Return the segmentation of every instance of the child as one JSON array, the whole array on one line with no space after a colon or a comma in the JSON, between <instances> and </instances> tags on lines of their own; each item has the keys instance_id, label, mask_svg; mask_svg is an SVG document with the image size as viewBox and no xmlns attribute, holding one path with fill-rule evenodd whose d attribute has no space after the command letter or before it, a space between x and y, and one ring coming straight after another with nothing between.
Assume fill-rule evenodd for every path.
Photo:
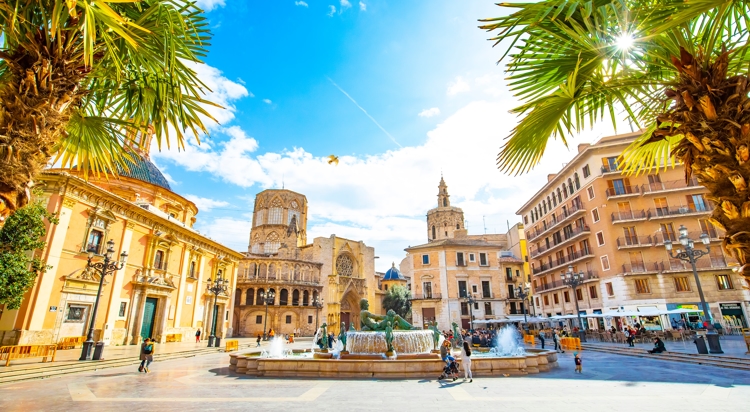
<instances>
[{"instance_id":1,"label":"child","mask_svg":"<svg viewBox=\"0 0 750 412\"><path fill-rule=\"evenodd\" d=\"M582 373L582 361L577 352L575 352L574 355L575 367L575 371L578 373Z\"/></svg>"}]
</instances>

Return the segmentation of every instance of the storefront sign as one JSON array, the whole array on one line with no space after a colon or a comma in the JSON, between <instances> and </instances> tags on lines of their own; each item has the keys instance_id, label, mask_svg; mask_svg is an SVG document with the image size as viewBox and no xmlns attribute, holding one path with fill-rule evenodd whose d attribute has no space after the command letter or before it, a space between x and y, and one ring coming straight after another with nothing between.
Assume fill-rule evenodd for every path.
<instances>
[{"instance_id":1,"label":"storefront sign","mask_svg":"<svg viewBox=\"0 0 750 412\"><path fill-rule=\"evenodd\" d=\"M732 310L741 310L741 307L739 303L722 303L721 302L720 307L723 311L725 309Z\"/></svg>"}]
</instances>

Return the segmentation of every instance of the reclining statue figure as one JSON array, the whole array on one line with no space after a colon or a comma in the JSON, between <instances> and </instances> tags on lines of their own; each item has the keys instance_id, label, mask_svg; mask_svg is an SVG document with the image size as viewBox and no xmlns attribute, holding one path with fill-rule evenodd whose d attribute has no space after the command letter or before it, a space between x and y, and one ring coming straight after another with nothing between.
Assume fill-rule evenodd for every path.
<instances>
[{"instance_id":1,"label":"reclining statue figure","mask_svg":"<svg viewBox=\"0 0 750 412\"><path fill-rule=\"evenodd\" d=\"M385 316L373 314L374 313L369 312L369 303L366 299L362 299L360 302L361 313L360 311L361 329L363 331L385 331L389 321L391 323L391 327L396 330L410 330L417 329L392 310L389 310Z\"/></svg>"}]
</instances>

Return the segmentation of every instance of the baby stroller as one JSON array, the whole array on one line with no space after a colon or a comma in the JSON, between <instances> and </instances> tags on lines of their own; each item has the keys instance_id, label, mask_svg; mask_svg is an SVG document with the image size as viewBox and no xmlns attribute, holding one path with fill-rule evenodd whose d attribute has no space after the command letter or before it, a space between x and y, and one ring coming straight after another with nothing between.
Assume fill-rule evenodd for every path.
<instances>
[{"instance_id":1,"label":"baby stroller","mask_svg":"<svg viewBox=\"0 0 750 412\"><path fill-rule=\"evenodd\" d=\"M449 358L446 365L443 370L442 374L439 376L438 380L446 379L450 375L452 376L452 380L455 381L459 373L458 366L457 362L453 358Z\"/></svg>"}]
</instances>

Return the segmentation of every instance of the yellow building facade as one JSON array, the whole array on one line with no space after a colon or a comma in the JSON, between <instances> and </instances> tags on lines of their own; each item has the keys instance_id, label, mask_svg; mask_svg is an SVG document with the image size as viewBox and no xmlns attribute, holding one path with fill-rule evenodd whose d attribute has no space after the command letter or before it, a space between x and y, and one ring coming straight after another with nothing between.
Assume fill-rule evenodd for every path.
<instances>
[{"instance_id":1,"label":"yellow building facade","mask_svg":"<svg viewBox=\"0 0 750 412\"><path fill-rule=\"evenodd\" d=\"M106 345L138 344L146 336L161 342L192 339L197 329L202 329L204 338L209 335L214 296L206 291L207 282L218 277L225 278L230 286L227 294L217 296L217 336L232 336L231 297L241 254L202 235L193 228L198 210L193 203L172 191L167 181L146 156L138 154L130 165L119 177L83 179L75 170L54 169L43 172L37 183L43 190L43 199L49 211L58 215L60 222L47 228L46 249L39 252L50 269L37 278L35 285L27 293L20 309L0 311L0 340L3 345L45 343L54 343L65 337L86 336L99 283L99 273L87 269L87 252L92 249L100 261L109 239L115 242L115 256L126 250L128 257L124 268L105 278L96 317L95 339L104 341Z\"/></svg>"}]
</instances>

